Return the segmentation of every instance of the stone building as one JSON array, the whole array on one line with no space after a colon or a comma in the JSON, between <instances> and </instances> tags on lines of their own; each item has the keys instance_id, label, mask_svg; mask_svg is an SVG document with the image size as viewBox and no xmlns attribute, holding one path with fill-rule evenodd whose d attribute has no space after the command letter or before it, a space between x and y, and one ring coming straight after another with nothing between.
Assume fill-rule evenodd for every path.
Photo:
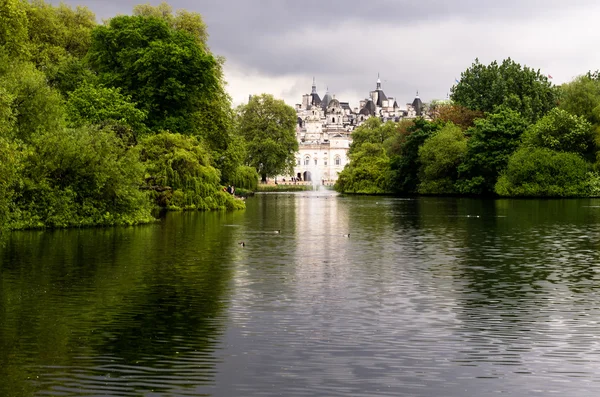
<instances>
[{"instance_id":1,"label":"stone building","mask_svg":"<svg viewBox=\"0 0 600 397\"><path fill-rule=\"evenodd\" d=\"M370 92L369 96L365 99L360 101L359 106L352 109L348 102L341 102L327 91L321 100L314 78L311 93L303 95L301 103L295 106L297 114L297 127L296 132L299 145L293 177L303 181L311 181L316 184L326 183L333 183L338 179L338 175L349 161L347 153L352 141L352 131L370 117L378 117L385 121L398 121L402 119L419 117L425 115L425 107L418 95L412 102L407 104L405 109L400 108L395 98L386 95L382 88L381 81L378 77L375 90ZM291 176L284 176L288 181Z\"/></svg>"}]
</instances>

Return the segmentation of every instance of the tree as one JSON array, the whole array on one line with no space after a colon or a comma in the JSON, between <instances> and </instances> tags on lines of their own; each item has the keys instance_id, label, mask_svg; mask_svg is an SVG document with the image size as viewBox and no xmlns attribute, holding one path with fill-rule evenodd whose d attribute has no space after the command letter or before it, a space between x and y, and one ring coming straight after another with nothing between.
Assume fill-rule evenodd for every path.
<instances>
[{"instance_id":1,"label":"tree","mask_svg":"<svg viewBox=\"0 0 600 397\"><path fill-rule=\"evenodd\" d=\"M574 115L585 117L587 121L596 126L600 125L600 80L593 78L589 72L588 75L579 76L572 81L564 84L560 88L560 103L559 108L564 110Z\"/></svg>"},{"instance_id":2,"label":"tree","mask_svg":"<svg viewBox=\"0 0 600 397\"><path fill-rule=\"evenodd\" d=\"M146 194L140 191L139 187L143 180L143 167L135 153L124 146L112 131L84 127L73 129L58 129L45 132L32 138L23 167L21 183L15 194L14 204L17 210L12 226L16 229L26 228L73 227L109 225L129 225L153 221L150 203Z\"/></svg>"},{"instance_id":3,"label":"tree","mask_svg":"<svg viewBox=\"0 0 600 397\"><path fill-rule=\"evenodd\" d=\"M68 99L66 106L67 119L71 127L80 127L86 125L96 125L102 127L110 127L126 142L132 145L136 143L138 135L143 134L146 129L143 123L147 116L145 112L137 109L131 98L121 94L119 89L100 87L85 84L72 92Z\"/></svg>"},{"instance_id":4,"label":"tree","mask_svg":"<svg viewBox=\"0 0 600 397\"><path fill-rule=\"evenodd\" d=\"M92 29L96 26L95 16L87 7L79 7L73 9L62 3L55 7L42 0L31 0L27 12L29 41L31 49L31 59L37 67L52 74L56 65L67 59L80 59L85 56L90 46Z\"/></svg>"},{"instance_id":5,"label":"tree","mask_svg":"<svg viewBox=\"0 0 600 397\"><path fill-rule=\"evenodd\" d=\"M562 197L585 196L589 195L589 164L577 154L573 153L558 152L547 148L524 146L515 152L510 158L506 169L499 178L495 188L497 194L504 196L549 197Z\"/></svg>"},{"instance_id":6,"label":"tree","mask_svg":"<svg viewBox=\"0 0 600 397\"><path fill-rule=\"evenodd\" d=\"M389 121L384 123L378 118L373 117L368 119L352 132L353 141L348 152L350 162L339 175L335 189L343 193L378 194L390 192L389 181L390 176L389 167L389 159L386 148L390 148L398 132L399 124Z\"/></svg>"},{"instance_id":7,"label":"tree","mask_svg":"<svg viewBox=\"0 0 600 397\"><path fill-rule=\"evenodd\" d=\"M163 2L156 6L148 4L142 4L134 7L133 12L134 16L139 16L159 18L168 23L171 28L189 33L196 39L199 44L206 48L208 36L207 29L202 17L199 13L191 12L184 10L177 10L176 14L174 17L172 8L168 3Z\"/></svg>"},{"instance_id":8,"label":"tree","mask_svg":"<svg viewBox=\"0 0 600 397\"><path fill-rule=\"evenodd\" d=\"M476 119L474 127L469 129L467 133L470 137L467 143L467 151L464 162L459 167L459 180L457 184L458 192L466 194L493 194L499 174L505 169L510 156L517 148L521 142L521 137L528 125L527 121L516 111L503 107L499 107L496 112L491 114L485 119Z\"/></svg>"},{"instance_id":9,"label":"tree","mask_svg":"<svg viewBox=\"0 0 600 397\"><path fill-rule=\"evenodd\" d=\"M452 123L448 123L437 132L425 141L418 151L420 167L418 192L422 194L451 194L456 193L455 184L458 174L457 170L463 159L467 151L467 141L462 129Z\"/></svg>"},{"instance_id":10,"label":"tree","mask_svg":"<svg viewBox=\"0 0 600 397\"><path fill-rule=\"evenodd\" d=\"M460 127L464 130L474 125L475 120L485 117L484 112L477 110L472 110L458 104L446 103L438 103L432 110L432 120L443 122L443 123L450 122Z\"/></svg>"},{"instance_id":11,"label":"tree","mask_svg":"<svg viewBox=\"0 0 600 397\"><path fill-rule=\"evenodd\" d=\"M576 153L581 155L591 161L594 159L596 149L594 139L595 135L591 124L583 117L573 115L564 110L558 109L554 109L527 130L523 135L523 143L528 146L548 148L557 151Z\"/></svg>"},{"instance_id":12,"label":"tree","mask_svg":"<svg viewBox=\"0 0 600 397\"><path fill-rule=\"evenodd\" d=\"M298 150L298 144L295 131L297 118L294 109L283 102L268 94L264 94L251 97L247 105L241 107L239 113L239 133L246 140L247 154L247 164L255 168L261 176L263 183L269 177L273 177L277 175L291 173L295 163L295 154Z\"/></svg>"},{"instance_id":13,"label":"tree","mask_svg":"<svg viewBox=\"0 0 600 397\"><path fill-rule=\"evenodd\" d=\"M373 143L382 144L391 138L395 136L397 132L398 124L391 121L384 123L378 118L374 117L370 117L352 132L352 143L349 152L351 154L355 150L365 143Z\"/></svg>"},{"instance_id":14,"label":"tree","mask_svg":"<svg viewBox=\"0 0 600 397\"><path fill-rule=\"evenodd\" d=\"M397 135L398 142L392 142L391 146L397 148L391 155L391 162L390 166L391 172L391 188L398 193L409 194L417 193L419 181L418 175L420 167L419 158L419 148L427 139L440 129L442 125L438 123L433 123L418 117L412 124L406 127L405 132Z\"/></svg>"},{"instance_id":15,"label":"tree","mask_svg":"<svg viewBox=\"0 0 600 397\"><path fill-rule=\"evenodd\" d=\"M28 57L29 52L27 9L29 6L28 2L24 0L2 0L0 3L0 48L13 57Z\"/></svg>"},{"instance_id":16,"label":"tree","mask_svg":"<svg viewBox=\"0 0 600 397\"><path fill-rule=\"evenodd\" d=\"M220 174L218 170L211 166L209 153L196 137L164 132L156 135L150 135L142 140L139 148L141 161L146 165L145 190L151 191L154 200L158 206L174 210L182 210L189 209L206 210L239 209L244 208L243 202L235 199L229 194L222 191L220 187Z\"/></svg>"},{"instance_id":17,"label":"tree","mask_svg":"<svg viewBox=\"0 0 600 397\"><path fill-rule=\"evenodd\" d=\"M45 132L61 129L64 124L64 109L63 100L60 93L48 86L44 73L37 70L33 64L17 60L9 61L0 53L0 91L4 91L6 99L11 98L4 106L10 107L6 111L10 112L13 125L11 132L11 137L20 139L24 141L29 141L35 136Z\"/></svg>"},{"instance_id":18,"label":"tree","mask_svg":"<svg viewBox=\"0 0 600 397\"><path fill-rule=\"evenodd\" d=\"M451 99L457 104L475 110L491 113L497 106L504 105L520 113L530 122L535 122L551 109L557 106L558 100L557 89L548 81L547 77L526 66L523 67L509 58L499 64L495 61L487 66L481 64L477 58L472 66L464 71L459 82L452 89Z\"/></svg>"},{"instance_id":19,"label":"tree","mask_svg":"<svg viewBox=\"0 0 600 397\"><path fill-rule=\"evenodd\" d=\"M0 236L9 229L10 224L15 213L14 201L15 189L18 184L21 177L23 162L23 148L19 145L8 140L0 135Z\"/></svg>"},{"instance_id":20,"label":"tree","mask_svg":"<svg viewBox=\"0 0 600 397\"><path fill-rule=\"evenodd\" d=\"M203 105L219 99L218 95L222 94L220 65L213 55L206 51L190 33L173 29L165 20L155 17L133 16L121 16L111 19L108 26L97 27L92 34L92 42L88 57L90 63L99 76L100 82L110 87L121 88L123 94L130 96L140 109L148 113L147 126L154 131L166 130L178 133L193 134L197 133L197 115Z\"/></svg>"}]
</instances>

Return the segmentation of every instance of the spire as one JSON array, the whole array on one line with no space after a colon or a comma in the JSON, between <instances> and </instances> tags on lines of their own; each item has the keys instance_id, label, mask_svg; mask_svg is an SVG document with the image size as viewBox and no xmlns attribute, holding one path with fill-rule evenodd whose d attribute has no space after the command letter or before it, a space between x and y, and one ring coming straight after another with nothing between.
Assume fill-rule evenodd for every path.
<instances>
[{"instance_id":1,"label":"spire","mask_svg":"<svg viewBox=\"0 0 600 397\"><path fill-rule=\"evenodd\" d=\"M377 90L381 90L381 84L380 75L378 71L377 87Z\"/></svg>"},{"instance_id":2,"label":"spire","mask_svg":"<svg viewBox=\"0 0 600 397\"><path fill-rule=\"evenodd\" d=\"M416 94L416 98L419 98L419 91L417 90Z\"/></svg>"},{"instance_id":3,"label":"spire","mask_svg":"<svg viewBox=\"0 0 600 397\"><path fill-rule=\"evenodd\" d=\"M316 87L316 83L314 75L313 77L312 90L312 94L316 94L317 92Z\"/></svg>"}]
</instances>

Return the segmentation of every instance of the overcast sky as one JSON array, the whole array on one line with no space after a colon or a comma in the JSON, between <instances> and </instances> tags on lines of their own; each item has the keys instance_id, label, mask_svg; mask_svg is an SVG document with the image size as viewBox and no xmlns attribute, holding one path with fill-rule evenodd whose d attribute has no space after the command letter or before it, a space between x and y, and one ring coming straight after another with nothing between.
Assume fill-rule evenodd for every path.
<instances>
[{"instance_id":1,"label":"overcast sky","mask_svg":"<svg viewBox=\"0 0 600 397\"><path fill-rule=\"evenodd\" d=\"M208 27L210 48L216 54L227 58L225 69L228 88L235 104L245 102L250 94L270 93L291 105L301 102L302 94L310 92L313 75L316 79L319 95L324 96L326 87L341 101L349 101L353 108L373 90L379 72L386 95L395 97L401 106L413 100L417 90L423 100L444 99L461 73L477 58L484 64L509 57L518 62L552 76L554 84L560 84L588 71L600 69L600 29L596 28L600 17L600 2L589 0L409 0L172 0L168 2L175 10L182 8L202 14ZM134 6L148 1L125 0L66 0L67 4L88 6L100 20L119 14L130 14ZM161 1L149 1L154 6Z\"/></svg>"}]
</instances>

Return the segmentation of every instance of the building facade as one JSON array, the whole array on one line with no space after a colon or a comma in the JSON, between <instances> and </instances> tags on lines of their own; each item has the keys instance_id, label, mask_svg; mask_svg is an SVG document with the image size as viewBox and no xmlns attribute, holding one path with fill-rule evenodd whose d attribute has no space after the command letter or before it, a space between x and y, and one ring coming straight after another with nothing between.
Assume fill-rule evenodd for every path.
<instances>
[{"instance_id":1,"label":"building facade","mask_svg":"<svg viewBox=\"0 0 600 397\"><path fill-rule=\"evenodd\" d=\"M425 115L425 106L417 95L413 102L407 104L405 109L400 108L395 98L387 96L382 89L381 81L378 77L375 90L365 99L360 101L359 106L352 109L348 102L341 102L327 91L322 99L318 93L314 78L311 93L303 95L302 102L294 106L297 113L297 124L296 133L299 146L299 150L296 155L296 165L292 177L302 181L309 181L320 184L332 184L338 179L338 175L349 161L347 154L352 142L352 131L370 117L378 117L383 121L398 121L402 119L419 117Z\"/></svg>"}]
</instances>

